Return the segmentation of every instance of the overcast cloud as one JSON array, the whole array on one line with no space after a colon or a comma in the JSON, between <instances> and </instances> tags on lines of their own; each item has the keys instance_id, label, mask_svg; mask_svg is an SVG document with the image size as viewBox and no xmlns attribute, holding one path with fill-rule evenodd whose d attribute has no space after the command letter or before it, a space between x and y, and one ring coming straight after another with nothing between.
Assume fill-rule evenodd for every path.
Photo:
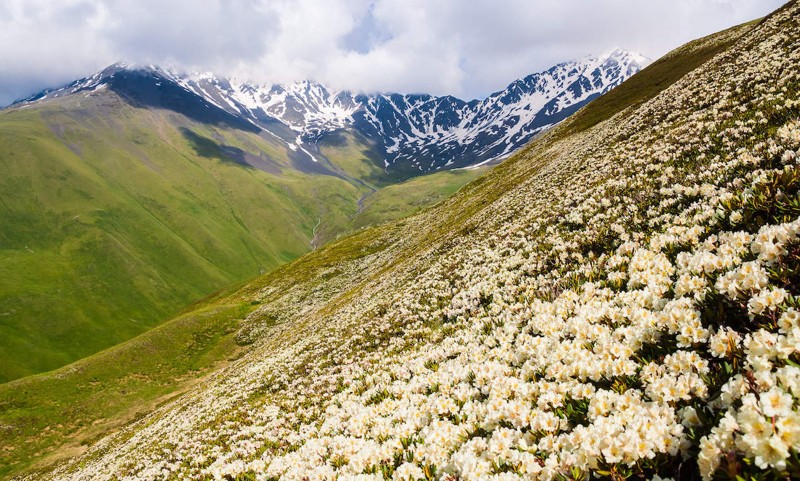
<instances>
[{"instance_id":1,"label":"overcast cloud","mask_svg":"<svg viewBox=\"0 0 800 481\"><path fill-rule=\"evenodd\" d=\"M336 88L371 91L423 92L477 98L503 88L512 80L564 61L616 47L631 49L654 59L689 40L762 16L782 5L782 0L219 0L0 0L0 106L45 88L86 76L116 61L170 65L180 69L211 71L262 83L314 79Z\"/></svg>"}]
</instances>

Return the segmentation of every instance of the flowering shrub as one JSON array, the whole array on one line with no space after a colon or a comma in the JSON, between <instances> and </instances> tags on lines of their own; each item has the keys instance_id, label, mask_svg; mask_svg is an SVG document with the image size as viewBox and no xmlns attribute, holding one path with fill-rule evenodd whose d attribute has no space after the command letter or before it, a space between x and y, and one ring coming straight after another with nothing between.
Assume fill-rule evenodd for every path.
<instances>
[{"instance_id":1,"label":"flowering shrub","mask_svg":"<svg viewBox=\"0 0 800 481\"><path fill-rule=\"evenodd\" d=\"M772 479L800 477L800 107L800 7L792 4L742 36L734 46L642 106L588 131L557 142L543 141L487 178L520 177L520 183L472 217L467 228L400 262L391 259L401 248L373 255L377 268L356 286L308 297L273 328L258 328L259 316L276 319L275 307L266 306L254 317L247 337L255 349L199 388L93 446L86 454L44 476L57 479L474 480L628 478ZM436 223L436 209L408 222L411 229Z\"/></svg>"}]
</instances>

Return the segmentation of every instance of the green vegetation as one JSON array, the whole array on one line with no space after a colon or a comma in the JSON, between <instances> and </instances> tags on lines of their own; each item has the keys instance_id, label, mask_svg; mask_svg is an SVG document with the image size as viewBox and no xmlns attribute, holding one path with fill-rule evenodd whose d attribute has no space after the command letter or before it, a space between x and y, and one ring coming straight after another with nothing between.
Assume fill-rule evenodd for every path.
<instances>
[{"instance_id":1,"label":"green vegetation","mask_svg":"<svg viewBox=\"0 0 800 481\"><path fill-rule=\"evenodd\" d=\"M0 479L25 471L43 468L59 460L82 452L86 446L111 431L135 420L199 382L208 374L243 354L249 347L239 331L247 314L273 300L277 305L283 294L299 286L307 297L319 297L318 287L341 275L341 285L348 285L356 281L360 271L346 272L334 268L353 264L367 256L386 249L394 243L398 228L393 223L376 228L363 229L342 241L335 242L259 278L236 292L219 294L200 303L195 309L126 342L51 372L28 377L0 385L0 446ZM267 300L261 292L268 287L277 294Z\"/></svg>"},{"instance_id":2,"label":"green vegetation","mask_svg":"<svg viewBox=\"0 0 800 481\"><path fill-rule=\"evenodd\" d=\"M269 136L196 123L171 112L133 108L109 91L87 97L80 95L0 112L0 307L0 382L54 369L145 332L209 293L267 272L319 246L346 231L396 218L417 208L426 199L408 198L412 206L380 210L353 222L360 198L391 182L371 154L366 141L344 132L331 139L324 151L341 176L304 173L296 168L286 147ZM443 192L451 191L464 183L454 177L452 188L437 182ZM432 195L429 202L439 201L441 195Z\"/></svg>"},{"instance_id":3,"label":"green vegetation","mask_svg":"<svg viewBox=\"0 0 800 481\"><path fill-rule=\"evenodd\" d=\"M196 304L193 310L119 345L51 372L28 377L0 385L0 444L9 447L0 451L0 477L43 467L82 451L84 446L112 430L133 420L196 383L200 377L247 350L247 333L251 324L240 320L252 309L259 308L276 322L286 322L281 316L295 315L296 308L310 302L321 303L340 295L345 299L347 290L366 277L374 277L391 266L382 265L373 271L370 256L391 248L412 255L450 231L498 193L492 189L481 189L481 179L462 189L472 194L443 199L436 209L436 216L452 219L439 225L437 229L415 229L414 237L402 237L406 224L402 221L363 228L254 280L233 294L218 294ZM352 221L360 226L372 221L382 222L380 215L369 213L372 208L383 208L390 217L418 209L423 197L435 202L464 183L479 175L480 171L455 171L411 180L393 187L398 193L411 192L412 206L383 203L380 190L374 194L377 202L363 213L370 219L357 218ZM392 256L399 263L403 256Z\"/></svg>"},{"instance_id":4,"label":"green vegetation","mask_svg":"<svg viewBox=\"0 0 800 481\"><path fill-rule=\"evenodd\" d=\"M486 172L489 168L480 168L469 170L445 171L410 179L400 183L388 186L364 198L363 203L363 208L353 220L354 225L358 227L377 224L387 219L397 219L405 217L414 213L425 207L432 205L450 196L463 186Z\"/></svg>"},{"instance_id":5,"label":"green vegetation","mask_svg":"<svg viewBox=\"0 0 800 481\"><path fill-rule=\"evenodd\" d=\"M373 151L371 142L356 132L344 131L338 131L327 135L320 143L320 152L333 164L334 168L349 178L355 179L363 186L369 189L373 189L393 183L396 180L381 167L383 160Z\"/></svg>"},{"instance_id":6,"label":"green vegetation","mask_svg":"<svg viewBox=\"0 0 800 481\"><path fill-rule=\"evenodd\" d=\"M2 415L0 434L5 448L0 455L0 479L23 468L35 467L33 459L41 465L81 452L86 445L111 430L135 419L202 379L205 374L242 350L233 340L238 321L253 306L220 304L203 308L155 328L130 341L77 362L56 372L34 376L0 385L0 411Z\"/></svg>"},{"instance_id":7,"label":"green vegetation","mask_svg":"<svg viewBox=\"0 0 800 481\"><path fill-rule=\"evenodd\" d=\"M288 167L288 159L280 147L254 135L195 124L162 112L134 109L109 93L98 98L66 99L34 108L0 112L0 193L0 325L0 381L49 370L136 336L177 313L182 307L222 287L250 278L309 251L313 229L324 206L325 222L341 230L354 209L359 193L350 183L332 176L306 175ZM239 165L236 156L266 154L275 167L275 174Z\"/></svg>"},{"instance_id":8,"label":"green vegetation","mask_svg":"<svg viewBox=\"0 0 800 481\"><path fill-rule=\"evenodd\" d=\"M0 444L8 447L0 452L0 478L31 470L43 469L61 459L81 453L85 447L109 432L135 420L203 380L204 376L245 353L249 348L248 332L255 328L263 329L263 318L272 319L270 325L295 320L297 306L325 303L335 298L339 304L348 298L347 290L368 278L374 278L392 265L373 265L370 258L389 249L412 256L445 234L488 201L486 196L474 192L470 195L442 201L436 208L438 218L452 218L440 229L413 229L418 235L402 238L407 225L402 221L362 229L263 275L234 292L218 293L196 304L192 310L125 342L54 371L0 384ZM475 171L457 171L449 175L435 174L429 186L413 180L396 186L402 191L414 186L416 192L447 191L449 181L459 184L480 174ZM244 320L254 308L262 312L253 323ZM402 262L402 256L393 256L395 263Z\"/></svg>"}]
</instances>

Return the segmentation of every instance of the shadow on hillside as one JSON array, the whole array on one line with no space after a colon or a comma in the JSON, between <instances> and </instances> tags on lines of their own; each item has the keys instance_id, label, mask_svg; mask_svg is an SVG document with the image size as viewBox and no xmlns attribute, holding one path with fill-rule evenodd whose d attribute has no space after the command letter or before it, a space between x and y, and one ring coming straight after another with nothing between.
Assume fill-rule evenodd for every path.
<instances>
[{"instance_id":1,"label":"shadow on hillside","mask_svg":"<svg viewBox=\"0 0 800 481\"><path fill-rule=\"evenodd\" d=\"M129 103L137 107L167 109L183 115L198 122L214 125L224 125L241 130L258 133L260 129L244 119L239 118L217 106L210 103L198 95L185 89L177 84L147 72L146 71L120 71L111 76L108 82L109 87Z\"/></svg>"},{"instance_id":2,"label":"shadow on hillside","mask_svg":"<svg viewBox=\"0 0 800 481\"><path fill-rule=\"evenodd\" d=\"M272 174L281 174L282 170L278 164L264 155L256 156L236 147L225 145L221 145L213 140L198 134L191 130L185 127L180 128L181 133L198 156L217 160L221 162L235 164L244 168L260 170Z\"/></svg>"}]
</instances>

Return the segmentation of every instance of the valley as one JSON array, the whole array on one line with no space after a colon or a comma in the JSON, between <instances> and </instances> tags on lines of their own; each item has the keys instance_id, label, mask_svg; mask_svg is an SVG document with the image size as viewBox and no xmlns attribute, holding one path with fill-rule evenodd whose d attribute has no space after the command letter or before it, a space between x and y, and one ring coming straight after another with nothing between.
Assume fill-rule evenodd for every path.
<instances>
[{"instance_id":1,"label":"valley","mask_svg":"<svg viewBox=\"0 0 800 481\"><path fill-rule=\"evenodd\" d=\"M319 173L291 158L281 146L254 133L219 129L161 112L134 109L112 94L92 97L66 98L43 108L0 112L0 162L6 174L0 182L4 204L0 220L5 227L0 235L0 310L3 314L0 379L7 380L55 368L140 334L181 311L184 306L217 290L268 271L312 249L312 237L319 245L350 229L355 222L362 226L391 219L393 214L386 212L355 221L359 197L373 188L355 181L345 170L371 167L366 158L348 158L349 163L328 174Z\"/></svg>"},{"instance_id":2,"label":"valley","mask_svg":"<svg viewBox=\"0 0 800 481\"><path fill-rule=\"evenodd\" d=\"M5 174L0 181L0 275L0 382L51 370L137 336L183 311L187 305L215 292L269 271L348 232L404 217L444 199L491 166L455 171L455 167L498 162L497 152L518 149L534 133L635 73L644 60L628 52L614 51L607 55L564 64L517 82L479 103L423 96L333 94L322 86L307 82L270 88L242 84L208 75L182 76L167 68L115 65L61 88L48 90L0 111L0 167ZM429 169L418 169L422 153L416 146L412 164L398 159L391 145L432 145L430 135L443 136ZM496 136L489 139L457 132L484 132L490 123ZM406 104L402 123L392 124L400 112L380 113ZM445 113L442 102L459 108Z\"/></svg>"}]
</instances>

